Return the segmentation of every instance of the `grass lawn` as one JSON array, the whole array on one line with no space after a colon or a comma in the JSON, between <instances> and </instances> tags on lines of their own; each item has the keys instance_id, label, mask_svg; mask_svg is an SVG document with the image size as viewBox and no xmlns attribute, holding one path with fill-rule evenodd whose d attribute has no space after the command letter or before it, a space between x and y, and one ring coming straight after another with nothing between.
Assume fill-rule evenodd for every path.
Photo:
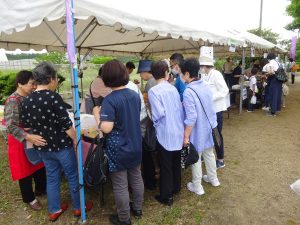
<instances>
[{"instance_id":1,"label":"grass lawn","mask_svg":"<svg viewBox=\"0 0 300 225\"><path fill-rule=\"evenodd\" d=\"M133 224L148 225L159 225L168 224L172 225L187 224L201 224L202 218L210 208L211 204L218 200L222 187L214 188L205 184L204 186L206 194L201 197L189 192L186 187L186 183L191 179L191 170L183 171L182 190L180 194L174 198L174 205L171 207L162 206L155 201L153 197L159 191L145 191L145 201L143 207L143 216L141 220L137 220L132 217ZM0 225L21 225L54 224L47 221L47 202L46 197L39 198L44 207L43 211L35 212L29 209L22 201L19 191L18 183L11 180L9 171L6 146L1 139L1 143L0 155L1 159L0 164L0 170L1 174L0 179ZM115 208L111 185L109 182L105 186L105 205L100 205L100 195L98 189L94 190L86 190L86 199L93 201L94 205L93 209L88 214L88 224L108 224L108 216L115 212ZM72 216L70 208L59 219L55 224L60 225L73 224L77 224L78 220ZM62 187L62 201L69 202L70 207L71 203L66 181L63 178Z\"/></svg>"}]
</instances>

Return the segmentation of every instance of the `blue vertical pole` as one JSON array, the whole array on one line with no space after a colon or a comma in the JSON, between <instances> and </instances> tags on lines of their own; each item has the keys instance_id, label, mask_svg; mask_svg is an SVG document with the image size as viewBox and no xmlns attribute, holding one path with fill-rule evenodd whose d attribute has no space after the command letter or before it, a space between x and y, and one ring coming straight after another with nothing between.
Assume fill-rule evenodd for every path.
<instances>
[{"instance_id":1,"label":"blue vertical pole","mask_svg":"<svg viewBox=\"0 0 300 225\"><path fill-rule=\"evenodd\" d=\"M78 66L76 61L75 63L70 65L72 82L73 102L73 107L75 110L75 117L74 117L76 133L77 145L77 153L78 167L80 191L80 196L81 216L81 222L84 223L86 222L85 201L85 194L84 190L83 173L82 152L81 137L80 118L79 99L78 78ZM71 0L72 10L72 27L73 29L74 47L76 53L75 33L74 24L74 0Z\"/></svg>"}]
</instances>

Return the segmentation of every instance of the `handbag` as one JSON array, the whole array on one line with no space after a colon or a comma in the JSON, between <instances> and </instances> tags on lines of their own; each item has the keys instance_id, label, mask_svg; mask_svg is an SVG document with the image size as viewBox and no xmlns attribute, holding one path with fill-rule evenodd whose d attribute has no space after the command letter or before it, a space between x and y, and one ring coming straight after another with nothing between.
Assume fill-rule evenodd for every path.
<instances>
[{"instance_id":1,"label":"handbag","mask_svg":"<svg viewBox=\"0 0 300 225\"><path fill-rule=\"evenodd\" d=\"M143 150L146 151L151 152L155 152L157 149L157 139L155 127L153 126L153 122L148 118L146 119L148 120L147 123L146 128L145 135L143 139Z\"/></svg>"},{"instance_id":2,"label":"handbag","mask_svg":"<svg viewBox=\"0 0 300 225\"><path fill-rule=\"evenodd\" d=\"M257 97L256 96L252 96L250 102L250 103L255 105L257 101Z\"/></svg>"},{"instance_id":3,"label":"handbag","mask_svg":"<svg viewBox=\"0 0 300 225\"><path fill-rule=\"evenodd\" d=\"M32 165L36 165L43 162L38 151L39 150L36 150L30 142L26 141L24 143L24 149L26 156L28 160Z\"/></svg>"},{"instance_id":4,"label":"handbag","mask_svg":"<svg viewBox=\"0 0 300 225\"><path fill-rule=\"evenodd\" d=\"M186 169L191 165L197 163L199 159L199 155L194 146L192 143L188 143L190 144L188 145L181 150L181 167L182 169Z\"/></svg>"},{"instance_id":5,"label":"handbag","mask_svg":"<svg viewBox=\"0 0 300 225\"><path fill-rule=\"evenodd\" d=\"M215 150L218 151L221 149L222 141L221 135L217 127L213 128L208 117L203 105L199 96L194 89L193 89L189 87L188 88L190 89L195 93L198 98L203 110L205 114L212 131L212 135L214 144Z\"/></svg>"}]
</instances>

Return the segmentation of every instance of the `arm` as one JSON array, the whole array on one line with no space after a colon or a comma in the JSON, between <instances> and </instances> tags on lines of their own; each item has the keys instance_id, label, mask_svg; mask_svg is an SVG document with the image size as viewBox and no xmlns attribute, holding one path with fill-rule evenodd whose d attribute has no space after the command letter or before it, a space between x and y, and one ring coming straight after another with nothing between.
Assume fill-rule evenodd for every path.
<instances>
[{"instance_id":1,"label":"arm","mask_svg":"<svg viewBox=\"0 0 300 225\"><path fill-rule=\"evenodd\" d=\"M184 133L184 146L186 146L189 142L190 135L196 122L197 118L197 114L196 107L192 93L190 93L190 90L186 90L184 93L183 97L183 101L185 116L186 119L184 121L185 125L186 125Z\"/></svg>"},{"instance_id":2,"label":"arm","mask_svg":"<svg viewBox=\"0 0 300 225\"><path fill-rule=\"evenodd\" d=\"M155 94L150 90L148 94L149 100L150 105L151 109L153 123L156 124L161 118L165 117L165 111L163 106Z\"/></svg>"},{"instance_id":3,"label":"arm","mask_svg":"<svg viewBox=\"0 0 300 225\"><path fill-rule=\"evenodd\" d=\"M214 101L220 99L221 99L227 96L229 92L229 90L221 73L220 74L219 72L214 74L214 84L217 90L217 92L213 93L213 99Z\"/></svg>"},{"instance_id":4,"label":"arm","mask_svg":"<svg viewBox=\"0 0 300 225\"><path fill-rule=\"evenodd\" d=\"M17 140L21 142L24 141L25 137L27 134L23 129L19 127L20 119L20 110L19 105L16 99L9 99L5 106L4 111L4 116L7 129L8 133L14 136Z\"/></svg>"},{"instance_id":5,"label":"arm","mask_svg":"<svg viewBox=\"0 0 300 225\"><path fill-rule=\"evenodd\" d=\"M100 124L100 130L104 132L105 133L110 133L112 131L114 124L114 122L102 121Z\"/></svg>"},{"instance_id":6,"label":"arm","mask_svg":"<svg viewBox=\"0 0 300 225\"><path fill-rule=\"evenodd\" d=\"M100 126L100 130L105 133L109 133L113 130L115 118L115 115L116 111L113 103L109 101L110 99L105 98L102 105L100 115L100 119L101 121Z\"/></svg>"}]
</instances>

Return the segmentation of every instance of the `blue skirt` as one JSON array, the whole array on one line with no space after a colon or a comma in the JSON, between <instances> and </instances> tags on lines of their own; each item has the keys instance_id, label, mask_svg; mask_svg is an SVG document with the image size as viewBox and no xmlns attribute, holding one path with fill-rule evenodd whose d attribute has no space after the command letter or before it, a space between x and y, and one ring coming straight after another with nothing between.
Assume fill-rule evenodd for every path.
<instances>
[{"instance_id":1,"label":"blue skirt","mask_svg":"<svg viewBox=\"0 0 300 225\"><path fill-rule=\"evenodd\" d=\"M281 105L282 89L282 82L277 80L273 75L270 81L269 92L269 98L271 109L271 113L274 114L278 111L282 110L281 109Z\"/></svg>"}]
</instances>

